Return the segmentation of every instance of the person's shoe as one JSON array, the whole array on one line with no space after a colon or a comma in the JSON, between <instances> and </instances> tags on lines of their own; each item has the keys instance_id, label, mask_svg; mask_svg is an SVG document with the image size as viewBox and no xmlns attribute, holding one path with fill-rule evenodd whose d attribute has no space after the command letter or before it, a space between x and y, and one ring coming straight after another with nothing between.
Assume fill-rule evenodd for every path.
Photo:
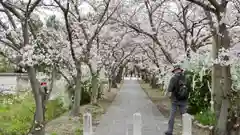
<instances>
[{"instance_id":1,"label":"person's shoe","mask_svg":"<svg viewBox=\"0 0 240 135\"><path fill-rule=\"evenodd\" d=\"M165 134L166 135L173 135L173 134L166 131Z\"/></svg>"}]
</instances>

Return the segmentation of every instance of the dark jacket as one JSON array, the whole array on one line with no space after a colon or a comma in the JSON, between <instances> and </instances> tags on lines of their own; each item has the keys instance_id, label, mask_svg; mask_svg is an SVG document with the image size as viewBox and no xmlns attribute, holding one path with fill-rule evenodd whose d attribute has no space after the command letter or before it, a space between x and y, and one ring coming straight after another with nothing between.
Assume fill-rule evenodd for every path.
<instances>
[{"instance_id":1,"label":"dark jacket","mask_svg":"<svg viewBox=\"0 0 240 135\"><path fill-rule=\"evenodd\" d=\"M175 91L179 89L179 79L181 79L181 80L185 78L186 77L182 76L183 72L177 72L179 73L175 73L173 77L171 79L169 83L168 89L169 90L167 91L172 93L171 97L172 101L177 101L175 94Z\"/></svg>"}]
</instances>

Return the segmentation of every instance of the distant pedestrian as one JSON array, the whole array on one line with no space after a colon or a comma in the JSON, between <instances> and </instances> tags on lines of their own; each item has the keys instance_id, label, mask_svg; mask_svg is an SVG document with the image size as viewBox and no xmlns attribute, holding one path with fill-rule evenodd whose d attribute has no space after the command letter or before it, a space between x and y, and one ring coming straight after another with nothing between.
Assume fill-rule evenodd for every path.
<instances>
[{"instance_id":1,"label":"distant pedestrian","mask_svg":"<svg viewBox=\"0 0 240 135\"><path fill-rule=\"evenodd\" d=\"M166 95L167 95L170 97L171 101L171 105L170 116L168 124L168 129L165 133L165 135L173 135L174 122L175 116L177 109L178 108L179 108L181 115L185 113L186 113L187 102L188 98L189 92L186 86L186 79L184 75L183 70L179 65L175 65L173 70L172 71L174 74L170 81Z\"/></svg>"}]
</instances>

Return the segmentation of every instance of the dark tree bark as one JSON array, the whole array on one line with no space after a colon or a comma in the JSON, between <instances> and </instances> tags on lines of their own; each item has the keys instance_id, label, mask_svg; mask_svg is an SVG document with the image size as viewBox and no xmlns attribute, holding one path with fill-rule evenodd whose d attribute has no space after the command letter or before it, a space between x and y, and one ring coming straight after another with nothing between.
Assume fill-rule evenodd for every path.
<instances>
[{"instance_id":1,"label":"dark tree bark","mask_svg":"<svg viewBox=\"0 0 240 135\"><path fill-rule=\"evenodd\" d=\"M119 70L116 77L116 83L121 83L122 79L123 72L124 68L122 65L119 69Z\"/></svg>"},{"instance_id":2,"label":"dark tree bark","mask_svg":"<svg viewBox=\"0 0 240 135\"><path fill-rule=\"evenodd\" d=\"M157 79L155 74L153 74L151 78L151 80L150 84L153 89L154 89L158 88Z\"/></svg>"},{"instance_id":3,"label":"dark tree bark","mask_svg":"<svg viewBox=\"0 0 240 135\"><path fill-rule=\"evenodd\" d=\"M116 78L112 78L111 85L112 88L118 88L117 85Z\"/></svg>"}]
</instances>

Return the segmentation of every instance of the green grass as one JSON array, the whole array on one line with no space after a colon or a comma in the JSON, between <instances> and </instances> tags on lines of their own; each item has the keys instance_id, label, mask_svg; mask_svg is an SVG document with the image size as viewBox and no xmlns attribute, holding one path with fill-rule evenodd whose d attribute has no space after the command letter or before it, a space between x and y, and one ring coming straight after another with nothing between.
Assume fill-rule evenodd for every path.
<instances>
[{"instance_id":1,"label":"green grass","mask_svg":"<svg viewBox=\"0 0 240 135\"><path fill-rule=\"evenodd\" d=\"M203 111L195 115L195 119L199 122L204 125L210 125L211 126L215 124L216 122L216 118L214 113L209 110L205 110L207 111Z\"/></svg>"},{"instance_id":2,"label":"green grass","mask_svg":"<svg viewBox=\"0 0 240 135\"><path fill-rule=\"evenodd\" d=\"M78 129L75 131L75 135L83 135L83 130L82 129Z\"/></svg>"},{"instance_id":3,"label":"green grass","mask_svg":"<svg viewBox=\"0 0 240 135\"><path fill-rule=\"evenodd\" d=\"M76 129L75 133L73 134L76 135L83 135L83 130L81 129ZM56 133L51 133L51 135L59 135Z\"/></svg>"},{"instance_id":4,"label":"green grass","mask_svg":"<svg viewBox=\"0 0 240 135\"><path fill-rule=\"evenodd\" d=\"M31 126L35 109L34 99L30 93L26 94L24 95L26 96L20 95L22 96L4 95L0 95L0 103L1 101L0 108L0 135L3 134L3 135L8 134L15 135L16 133L21 135L22 134L26 134L26 133ZM66 110L63 106L59 99L55 99L57 100L49 101L47 104L47 110L45 115L46 117L46 121L49 121L59 116L65 112Z\"/></svg>"}]
</instances>

